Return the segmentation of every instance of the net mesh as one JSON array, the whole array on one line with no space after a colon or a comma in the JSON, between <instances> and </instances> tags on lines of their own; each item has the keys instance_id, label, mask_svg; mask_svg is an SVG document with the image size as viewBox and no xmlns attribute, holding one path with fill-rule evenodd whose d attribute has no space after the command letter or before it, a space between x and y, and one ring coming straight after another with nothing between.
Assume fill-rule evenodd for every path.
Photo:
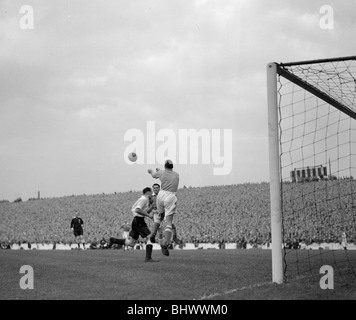
<instances>
[{"instance_id":1,"label":"net mesh","mask_svg":"<svg viewBox=\"0 0 356 320\"><path fill-rule=\"evenodd\" d=\"M331 265L339 276L356 275L356 251L350 250L356 248L356 179L356 108L355 104L356 92L356 60L347 60L305 64L279 65L278 85L280 158L283 234L285 268L284 272L285 280L291 277L309 274L317 276L322 265Z\"/></svg>"}]
</instances>

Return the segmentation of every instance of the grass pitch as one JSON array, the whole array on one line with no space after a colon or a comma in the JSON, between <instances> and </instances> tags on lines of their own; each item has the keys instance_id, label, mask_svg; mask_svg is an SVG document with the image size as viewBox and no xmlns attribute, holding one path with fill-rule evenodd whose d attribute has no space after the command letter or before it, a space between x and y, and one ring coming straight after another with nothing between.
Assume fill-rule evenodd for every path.
<instances>
[{"instance_id":1,"label":"grass pitch","mask_svg":"<svg viewBox=\"0 0 356 320\"><path fill-rule=\"evenodd\" d=\"M0 299L106 299L129 300L220 300L257 299L356 299L356 280L355 275L341 276L335 271L334 290L321 290L319 283L322 275L317 272L310 272L299 278L291 278L288 283L280 285L271 284L271 252L267 250L170 250L170 257L163 256L160 251L153 251L153 258L159 261L157 263L144 263L145 252L140 250L126 251L121 250L53 251L22 251L0 250ZM34 290L21 290L19 283L24 274L19 273L22 265L30 265L34 271ZM350 257L356 260L356 251L350 253ZM324 258L323 263L329 263ZM306 254L300 251L301 255Z\"/></svg>"}]
</instances>

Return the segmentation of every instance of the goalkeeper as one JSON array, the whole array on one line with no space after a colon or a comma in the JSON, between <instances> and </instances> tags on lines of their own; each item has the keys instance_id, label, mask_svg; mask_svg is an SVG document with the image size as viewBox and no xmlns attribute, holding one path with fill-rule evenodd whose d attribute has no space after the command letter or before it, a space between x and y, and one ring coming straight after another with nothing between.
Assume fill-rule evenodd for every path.
<instances>
[{"instance_id":1,"label":"goalkeeper","mask_svg":"<svg viewBox=\"0 0 356 320\"><path fill-rule=\"evenodd\" d=\"M165 170L156 169L156 172L153 172L153 170L149 169L148 172L152 177L156 179L160 179L161 183L161 189L157 197L156 205L158 213L162 215L165 214L165 220L167 224L164 233L164 237L163 242L161 245L162 253L167 256L169 255L168 246L170 243L172 235L172 231L173 217L176 212L177 199L176 194L178 189L179 181L179 174L173 170L173 162L170 160L166 160L165 165Z\"/></svg>"},{"instance_id":2,"label":"goalkeeper","mask_svg":"<svg viewBox=\"0 0 356 320\"><path fill-rule=\"evenodd\" d=\"M162 223L164 219L164 212L160 215L157 210L157 205L156 203L158 194L160 190L160 184L156 183L152 185L153 193L150 200L150 208L152 208L153 218L153 226L151 230L151 235L150 240L152 243L156 243L155 238L158 232L159 238L160 239L162 239L162 235L163 231ZM179 244L180 242L178 238L177 237L177 233L176 228L174 223L172 223L172 240L174 243Z\"/></svg>"}]
</instances>

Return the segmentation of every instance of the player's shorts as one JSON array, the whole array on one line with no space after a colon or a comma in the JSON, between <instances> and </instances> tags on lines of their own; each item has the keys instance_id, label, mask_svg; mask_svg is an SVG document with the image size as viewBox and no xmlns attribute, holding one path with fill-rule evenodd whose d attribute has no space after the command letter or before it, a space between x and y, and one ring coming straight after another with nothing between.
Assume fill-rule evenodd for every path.
<instances>
[{"instance_id":1,"label":"player's shorts","mask_svg":"<svg viewBox=\"0 0 356 320\"><path fill-rule=\"evenodd\" d=\"M139 236L140 236L143 238L145 238L151 233L143 217L134 217L133 222L132 220L131 230L129 234L134 240L138 240Z\"/></svg>"},{"instance_id":2,"label":"player's shorts","mask_svg":"<svg viewBox=\"0 0 356 320\"><path fill-rule=\"evenodd\" d=\"M162 213L166 216L172 215L176 213L177 200L176 193L171 192L163 190L160 190L159 194L158 192L157 200L156 205L157 203L157 209L158 213Z\"/></svg>"},{"instance_id":3,"label":"player's shorts","mask_svg":"<svg viewBox=\"0 0 356 320\"><path fill-rule=\"evenodd\" d=\"M74 229L74 236L76 237L84 235L83 234L83 229L82 228L80 229Z\"/></svg>"}]
</instances>

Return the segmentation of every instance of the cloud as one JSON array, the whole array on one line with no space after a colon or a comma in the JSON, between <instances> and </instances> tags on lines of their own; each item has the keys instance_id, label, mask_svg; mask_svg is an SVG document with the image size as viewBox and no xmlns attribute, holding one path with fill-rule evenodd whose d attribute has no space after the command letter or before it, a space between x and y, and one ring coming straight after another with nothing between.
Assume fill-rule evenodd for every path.
<instances>
[{"instance_id":1,"label":"cloud","mask_svg":"<svg viewBox=\"0 0 356 320\"><path fill-rule=\"evenodd\" d=\"M0 146L1 162L0 174L7 187L0 187L0 192L9 197L20 192L27 193L32 180L46 187L54 195L80 192L85 184L94 192L127 188L130 179L130 188L139 187L140 170L132 171L128 178L122 159L124 133L131 128L145 128L148 120L155 121L158 128L232 129L234 136L234 174L237 181L267 179L267 153L266 64L271 61L284 62L354 54L356 21L353 15L355 5L353 1L331 2L335 15L335 30L322 30L319 25L321 1L250 0L144 1L107 1L103 4L96 1L30 1L35 13L35 30L20 30L19 25L19 3L7 0L0 4L0 87ZM201 185L235 181L233 176L215 178L207 174L208 168L195 167ZM62 187L57 189L47 181L48 175ZM110 186L107 190L99 177L104 176ZM187 167L181 167L187 178L192 171ZM249 165L258 169L258 173L253 170L244 170ZM67 170L71 173L64 181L62 177Z\"/></svg>"}]
</instances>

